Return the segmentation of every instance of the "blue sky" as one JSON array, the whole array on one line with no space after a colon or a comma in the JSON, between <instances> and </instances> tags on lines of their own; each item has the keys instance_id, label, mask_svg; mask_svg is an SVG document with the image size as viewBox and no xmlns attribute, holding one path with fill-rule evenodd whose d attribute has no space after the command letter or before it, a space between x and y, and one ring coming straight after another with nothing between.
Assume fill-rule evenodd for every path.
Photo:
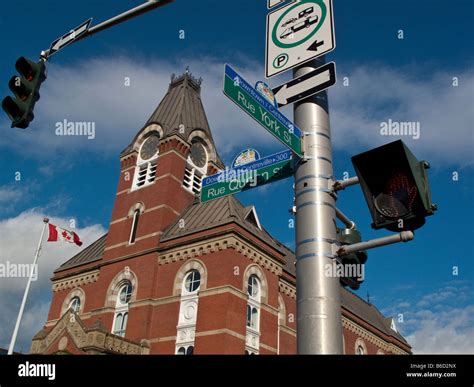
<instances>
[{"instance_id":1,"label":"blue sky","mask_svg":"<svg viewBox=\"0 0 474 387\"><path fill-rule=\"evenodd\" d=\"M171 73L181 73L189 64L192 74L203 77L203 102L221 156L228 165L239 150L254 146L264 155L282 150L282 146L221 93L223 63L230 63L251 82L264 78L266 0L222 1L175 0L176 2L77 43L54 56L48 66L48 77L41 90L41 98L35 110L36 119L27 130L11 129L5 115L0 114L0 163L0 262L17 260L26 263L30 261L41 229L41 215L47 215L64 228L73 218L87 245L108 227L119 170L118 155L141 127L165 93ZM421 139L403 138L418 157L431 162L430 179L433 198L440 210L417 233L413 242L370 251L366 269L367 279L357 294L365 298L368 291L372 301L387 314L404 317L397 325L419 352L474 352L473 257L473 150L474 52L472 48L474 4L471 0L418 0L405 3L390 0L357 2L334 0L337 49L326 58L336 62L339 82L329 91L336 177L341 178L344 172L354 173L350 160L352 155L399 138L380 136L380 123L391 119L395 121L420 121ZM19 0L4 5L0 20L3 54L0 60L0 95L9 95L7 82L13 74L15 60L22 55L34 58L56 38L92 16L95 24L136 5L139 1L88 1L72 4L57 0L41 1ZM261 221L271 233L292 247L295 230L287 228L292 197L291 180L237 195L246 204L255 204ZM54 268L78 251L72 246L47 245L44 249L43 274L33 286L18 346L28 351L31 334L39 329L44 321L50 295L49 278ZM370 229L370 217L359 187L351 187L340 194L338 205L356 222L366 240L388 234ZM7 347L25 280L1 278L0 291L7 295L0 305L4 312L0 332L0 346ZM65 119L96 122L96 139L54 137L54 123ZM267 81L272 87L290 79L290 72ZM27 241L18 237L19 227L28 227ZM282 112L292 120L292 111L287 106ZM459 276L452 276L452 266L459 266ZM128 89L122 84L125 77L132 79ZM21 171L21 181L14 181L16 171ZM403 30L404 40L397 39L398 30ZM179 30L184 30L186 39L179 39ZM343 77L348 77L349 86L342 86ZM453 87L453 77L459 78L459 86ZM459 181L453 181L453 172L459 173ZM16 14L21 15L22 25L17 24Z\"/></svg>"}]
</instances>

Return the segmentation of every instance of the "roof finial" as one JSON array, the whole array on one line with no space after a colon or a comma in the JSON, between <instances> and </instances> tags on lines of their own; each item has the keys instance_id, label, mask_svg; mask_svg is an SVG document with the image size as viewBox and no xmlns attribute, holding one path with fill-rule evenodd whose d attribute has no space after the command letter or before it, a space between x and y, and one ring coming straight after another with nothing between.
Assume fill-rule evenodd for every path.
<instances>
[{"instance_id":1,"label":"roof finial","mask_svg":"<svg viewBox=\"0 0 474 387\"><path fill-rule=\"evenodd\" d=\"M185 73L188 74L190 73L189 64L187 67L186 65Z\"/></svg>"}]
</instances>

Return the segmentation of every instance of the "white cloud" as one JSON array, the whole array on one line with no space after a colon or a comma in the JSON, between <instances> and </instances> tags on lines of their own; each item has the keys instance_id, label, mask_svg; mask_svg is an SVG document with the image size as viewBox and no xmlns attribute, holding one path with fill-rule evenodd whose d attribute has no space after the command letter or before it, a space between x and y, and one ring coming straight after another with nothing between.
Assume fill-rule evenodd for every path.
<instances>
[{"instance_id":1,"label":"white cloud","mask_svg":"<svg viewBox=\"0 0 474 387\"><path fill-rule=\"evenodd\" d=\"M23 183L20 179L18 182L12 183L6 185L0 186L0 215L5 215L14 212L17 206L21 206L25 202L30 199L33 194L38 188L38 184L34 181L27 183Z\"/></svg>"},{"instance_id":2,"label":"white cloud","mask_svg":"<svg viewBox=\"0 0 474 387\"><path fill-rule=\"evenodd\" d=\"M115 156L125 147L146 121L166 92L171 73L181 73L188 63L194 75L203 77L203 101L220 153L230 158L238 151L248 146L262 147L273 143L278 150L278 142L222 94L223 63L211 57L183 59L178 62L157 60L144 62L123 57L89 60L69 67L52 64L41 92L42 97L35 110L36 119L27 131L9 130L0 139L0 145L22 149L26 147L37 156L65 155L88 151ZM335 148L358 152L397 139L380 136L380 123L390 118L395 121L421 121L421 139L402 138L418 153L435 164L471 165L473 141L472 127L473 115L472 103L474 86L474 75L473 71L437 73L427 77L421 69L416 72L372 65L351 66L349 88L341 85L344 72L340 71L340 83L330 90L331 121ZM55 123L65 119L76 121L94 121L96 126L96 138L90 141L84 137L59 137L54 135ZM236 67L251 82L261 79L263 72L261 65L237 55L234 59ZM459 76L460 87L452 87L452 76ZM130 78L130 88L124 85L126 76ZM291 118L291 108L285 108L284 113ZM280 80L271 80L274 87Z\"/></svg>"},{"instance_id":3,"label":"white cloud","mask_svg":"<svg viewBox=\"0 0 474 387\"><path fill-rule=\"evenodd\" d=\"M474 144L473 130L474 112L472 105L474 94L474 72L470 70L465 72L440 72L429 75L424 74L421 70L416 72L380 66L355 67L349 74L349 87L345 87L340 84L332 90L330 102L334 143L337 148L363 148L369 145L378 145L399 139L395 137L380 136L380 124L391 119L398 122L421 122L421 137L418 141L408 137L401 138L420 156L439 164L444 163L464 166L472 163L472 152ZM453 76L460 77L459 87L453 87Z\"/></svg>"},{"instance_id":4,"label":"white cloud","mask_svg":"<svg viewBox=\"0 0 474 387\"><path fill-rule=\"evenodd\" d=\"M74 244L46 242L47 236L47 228L38 265L38 276L36 281L32 282L31 288L17 342L16 350L29 351L32 336L41 329L47 317L51 292L51 284L50 279L55 269L61 264L82 250ZM12 263L17 264L32 264L36 248L43 224L44 214L39 210L30 210L22 213L18 216L0 221L0 264ZM26 284L27 278L18 278L6 277L0 279L0 329L0 347L8 347ZM74 231L79 235L84 243L82 248L88 245L106 232L101 225L93 225L88 227L78 228ZM67 228L70 220L63 218L51 218L50 223Z\"/></svg>"},{"instance_id":5,"label":"white cloud","mask_svg":"<svg viewBox=\"0 0 474 387\"><path fill-rule=\"evenodd\" d=\"M19 150L28 147L35 156L44 159L46 149L49 156L77 154L77 152L92 151L115 156L126 147L137 132L145 123L167 91L171 73L182 73L188 63L193 74L204 79L202 92L204 104L220 152L224 154L236 149L235 144L261 144L263 139L274 141L265 136L264 130L255 130L256 124L225 97L222 91L222 75L224 64L208 58L171 63L157 60L149 63L138 62L122 57L118 58L91 60L69 67L50 65L48 78L41 90L41 98L35 109L36 118L27 131L11 131L4 137L0 138L0 145L12 147ZM55 136L55 124L64 120L73 121L90 121L95 123L96 138L91 141L84 136ZM247 61L241 69L251 80L258 78L252 62ZM130 79L130 87L125 86L126 77ZM238 145L239 149L246 146Z\"/></svg>"},{"instance_id":6,"label":"white cloud","mask_svg":"<svg viewBox=\"0 0 474 387\"><path fill-rule=\"evenodd\" d=\"M411 334L406 337L407 341L412 345L415 354L474 354L474 305L470 305L464 308L449 308L434 312L430 310L420 310L414 314L414 318L417 325L416 329Z\"/></svg>"},{"instance_id":7,"label":"white cloud","mask_svg":"<svg viewBox=\"0 0 474 387\"><path fill-rule=\"evenodd\" d=\"M384 309L385 315L394 315L396 319L402 314L404 322L397 321L397 325L410 345L415 354L474 354L474 308L471 285L468 281L453 281L432 292L417 294L418 301L412 302L401 300L394 302L395 307Z\"/></svg>"},{"instance_id":8,"label":"white cloud","mask_svg":"<svg viewBox=\"0 0 474 387\"><path fill-rule=\"evenodd\" d=\"M8 186L10 187L2 186L4 187L0 187L0 204L3 205L10 202L15 202L20 200L24 192L24 191L19 189L16 187Z\"/></svg>"}]
</instances>

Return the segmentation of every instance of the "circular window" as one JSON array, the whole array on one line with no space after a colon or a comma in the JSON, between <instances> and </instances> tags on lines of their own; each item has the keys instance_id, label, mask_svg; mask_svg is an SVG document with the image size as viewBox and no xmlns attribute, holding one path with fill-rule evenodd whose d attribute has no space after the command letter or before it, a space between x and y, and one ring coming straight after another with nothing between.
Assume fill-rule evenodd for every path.
<instances>
[{"instance_id":1,"label":"circular window","mask_svg":"<svg viewBox=\"0 0 474 387\"><path fill-rule=\"evenodd\" d=\"M76 296L71 299L69 306L69 308L72 308L73 312L78 313L80 309L81 302L79 298L79 297Z\"/></svg>"},{"instance_id":2,"label":"circular window","mask_svg":"<svg viewBox=\"0 0 474 387\"><path fill-rule=\"evenodd\" d=\"M256 297L258 295L259 289L259 281L256 275L251 275L248 281L248 295L252 297Z\"/></svg>"},{"instance_id":3,"label":"circular window","mask_svg":"<svg viewBox=\"0 0 474 387\"><path fill-rule=\"evenodd\" d=\"M185 288L187 292L193 292L197 291L200 285L201 277L200 273L196 270L192 270L186 277L185 282Z\"/></svg>"},{"instance_id":4,"label":"circular window","mask_svg":"<svg viewBox=\"0 0 474 387\"><path fill-rule=\"evenodd\" d=\"M131 298L132 293L133 289L131 284L125 284L120 290L119 295L119 299L120 303L124 305L128 304Z\"/></svg>"},{"instance_id":5,"label":"circular window","mask_svg":"<svg viewBox=\"0 0 474 387\"><path fill-rule=\"evenodd\" d=\"M157 153L158 149L159 142L160 140L159 135L154 133L148 137L142 145L140 152L140 156L142 160L148 160L154 156Z\"/></svg>"},{"instance_id":6,"label":"circular window","mask_svg":"<svg viewBox=\"0 0 474 387\"><path fill-rule=\"evenodd\" d=\"M190 152L190 157L193 164L199 168L203 168L206 164L207 160L207 154L205 148L202 143L198 142L194 142L191 147Z\"/></svg>"}]
</instances>

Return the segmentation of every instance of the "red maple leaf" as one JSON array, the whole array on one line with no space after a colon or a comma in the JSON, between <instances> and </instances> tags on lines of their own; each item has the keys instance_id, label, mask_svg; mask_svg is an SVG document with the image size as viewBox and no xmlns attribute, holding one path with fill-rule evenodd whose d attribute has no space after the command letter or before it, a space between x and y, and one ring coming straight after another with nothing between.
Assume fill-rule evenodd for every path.
<instances>
[{"instance_id":1,"label":"red maple leaf","mask_svg":"<svg viewBox=\"0 0 474 387\"><path fill-rule=\"evenodd\" d=\"M63 231L62 234L62 235L66 240L70 240L71 238L69 234L68 235L67 231Z\"/></svg>"}]
</instances>

